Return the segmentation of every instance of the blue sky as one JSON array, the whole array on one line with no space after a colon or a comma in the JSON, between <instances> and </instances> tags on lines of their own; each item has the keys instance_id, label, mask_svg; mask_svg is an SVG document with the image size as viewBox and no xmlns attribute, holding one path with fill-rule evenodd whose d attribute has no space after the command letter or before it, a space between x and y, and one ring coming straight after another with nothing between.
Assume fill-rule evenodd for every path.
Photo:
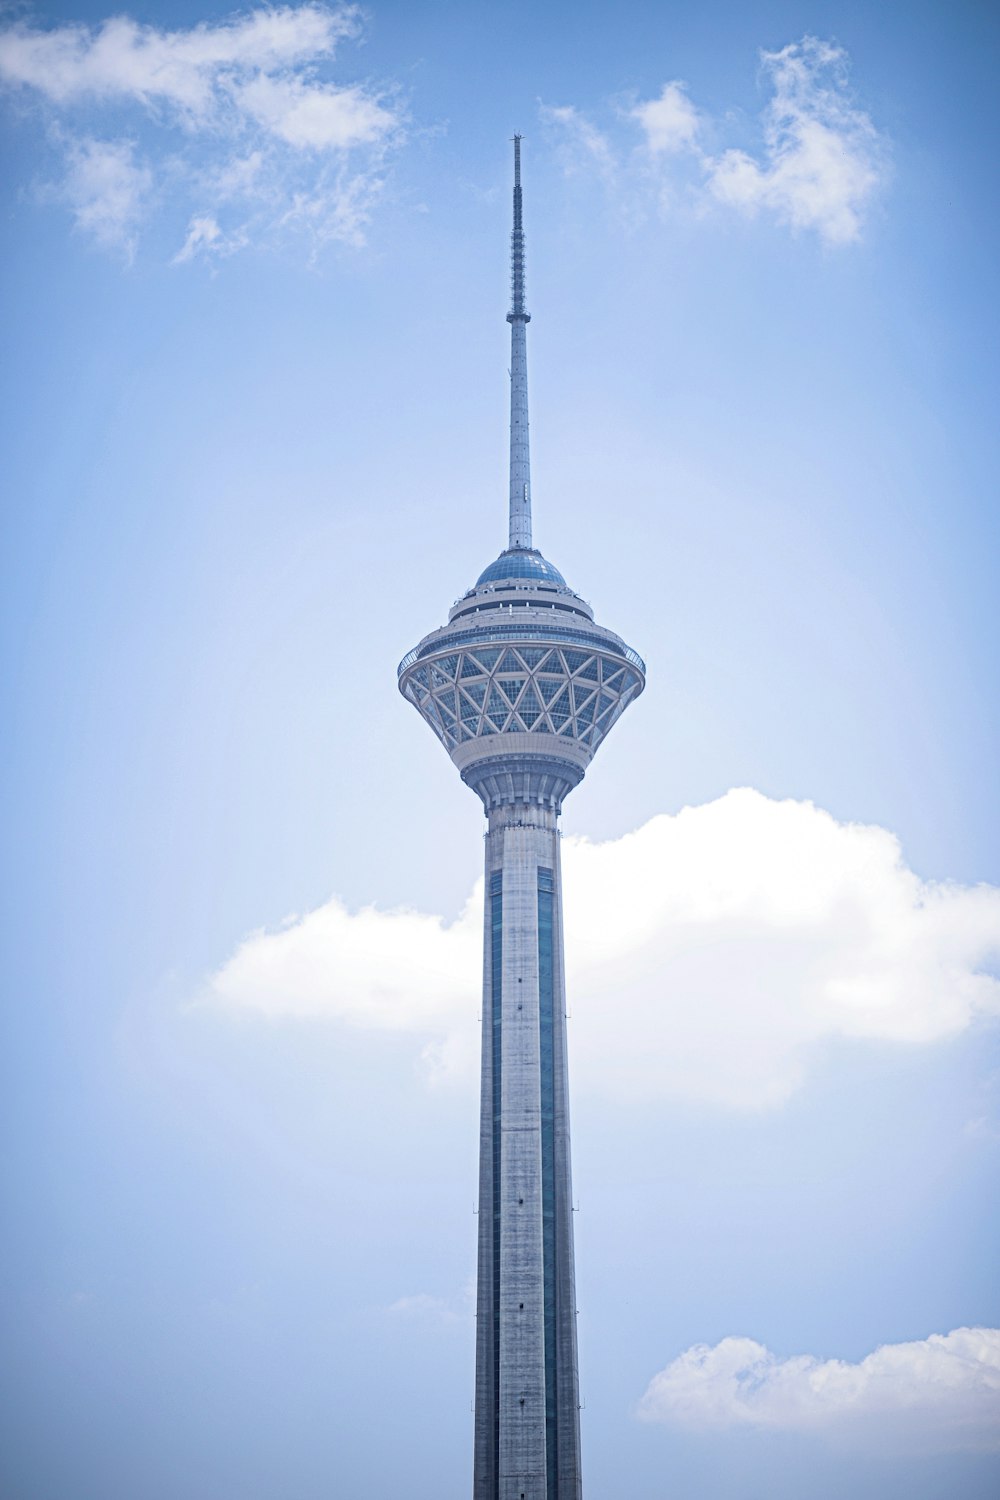
<instances>
[{"instance_id":1,"label":"blue sky","mask_svg":"<svg viewBox=\"0 0 1000 1500\"><path fill-rule=\"evenodd\" d=\"M984 5L511 5L252 11L147 5L108 30L103 7L6 8L0 17L6 347L0 476L4 498L5 898L6 1488L24 1499L466 1493L471 1477L479 807L395 689L395 665L505 541L509 135L524 131L535 536L548 557L648 661L649 685L565 809L585 1478L590 1495L762 1497L995 1494L997 1377L996 1328L997 989L996 210L991 190L998 21Z\"/></svg>"}]
</instances>

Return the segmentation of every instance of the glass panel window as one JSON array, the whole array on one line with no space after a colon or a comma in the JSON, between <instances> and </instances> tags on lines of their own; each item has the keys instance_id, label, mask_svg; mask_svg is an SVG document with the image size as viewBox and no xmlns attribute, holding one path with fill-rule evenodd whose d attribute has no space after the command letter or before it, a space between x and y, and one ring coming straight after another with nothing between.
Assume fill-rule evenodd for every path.
<instances>
[{"instance_id":1,"label":"glass panel window","mask_svg":"<svg viewBox=\"0 0 1000 1500\"><path fill-rule=\"evenodd\" d=\"M446 645L454 651L460 647L481 657L495 649L499 657L503 648L523 642L543 643L550 648L554 643L571 648L582 648L578 653L582 661L595 654L597 645L591 633L559 625L516 625L511 617L504 616L503 621L483 618L478 628L449 634L447 642L434 642L423 648L421 659L432 657L438 647ZM624 657L627 649L619 646L614 641L602 639L600 643L601 653L620 658ZM490 644L494 629L500 637L500 645L495 648ZM490 669L496 661L490 661ZM640 660L639 668L644 671Z\"/></svg>"},{"instance_id":2,"label":"glass panel window","mask_svg":"<svg viewBox=\"0 0 1000 1500\"><path fill-rule=\"evenodd\" d=\"M595 657L587 663L579 673L579 678L596 684L598 680L598 662Z\"/></svg>"},{"instance_id":3,"label":"glass panel window","mask_svg":"<svg viewBox=\"0 0 1000 1500\"><path fill-rule=\"evenodd\" d=\"M518 653L528 668L533 670L541 664L548 653L544 648L526 647L519 648Z\"/></svg>"}]
</instances>

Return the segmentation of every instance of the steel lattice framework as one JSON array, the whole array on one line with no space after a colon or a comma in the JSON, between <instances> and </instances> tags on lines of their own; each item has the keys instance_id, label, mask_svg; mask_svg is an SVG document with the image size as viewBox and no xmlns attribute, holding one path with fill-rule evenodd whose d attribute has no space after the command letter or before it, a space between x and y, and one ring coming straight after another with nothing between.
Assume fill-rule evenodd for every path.
<instances>
[{"instance_id":1,"label":"steel lattice framework","mask_svg":"<svg viewBox=\"0 0 1000 1500\"><path fill-rule=\"evenodd\" d=\"M641 683L640 674L617 657L577 649L536 646L483 647L432 657L409 668L403 690L449 751L465 741L503 733L550 735L573 741L594 750L634 696Z\"/></svg>"}]
</instances>

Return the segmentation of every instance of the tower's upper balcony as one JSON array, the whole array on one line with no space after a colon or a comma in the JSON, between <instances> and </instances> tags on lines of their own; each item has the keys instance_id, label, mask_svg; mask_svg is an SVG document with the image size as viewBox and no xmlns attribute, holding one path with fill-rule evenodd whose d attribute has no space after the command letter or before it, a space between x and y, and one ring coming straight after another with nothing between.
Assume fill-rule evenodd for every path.
<instances>
[{"instance_id":1,"label":"tower's upper balcony","mask_svg":"<svg viewBox=\"0 0 1000 1500\"><path fill-rule=\"evenodd\" d=\"M474 586L457 601L449 612L449 623L494 609L509 607L549 607L593 622L593 609L567 585L561 573L535 549L517 547L508 549L484 570Z\"/></svg>"}]
</instances>

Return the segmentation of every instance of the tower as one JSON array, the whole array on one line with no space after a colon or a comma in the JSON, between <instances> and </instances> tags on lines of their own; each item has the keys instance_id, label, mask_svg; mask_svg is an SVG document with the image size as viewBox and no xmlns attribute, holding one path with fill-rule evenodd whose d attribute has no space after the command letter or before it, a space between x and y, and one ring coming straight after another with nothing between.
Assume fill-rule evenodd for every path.
<instances>
[{"instance_id":1,"label":"tower","mask_svg":"<svg viewBox=\"0 0 1000 1500\"><path fill-rule=\"evenodd\" d=\"M600 742L645 684L644 662L618 636L594 623L593 611L532 544L528 416L520 136L514 136L512 263L509 545L450 610L447 624L424 638L399 665L399 687L446 747L464 782L481 797L488 822L486 843L474 1481L474 1500L581 1500L581 1478L562 909L558 819L564 797L580 782Z\"/></svg>"}]
</instances>

